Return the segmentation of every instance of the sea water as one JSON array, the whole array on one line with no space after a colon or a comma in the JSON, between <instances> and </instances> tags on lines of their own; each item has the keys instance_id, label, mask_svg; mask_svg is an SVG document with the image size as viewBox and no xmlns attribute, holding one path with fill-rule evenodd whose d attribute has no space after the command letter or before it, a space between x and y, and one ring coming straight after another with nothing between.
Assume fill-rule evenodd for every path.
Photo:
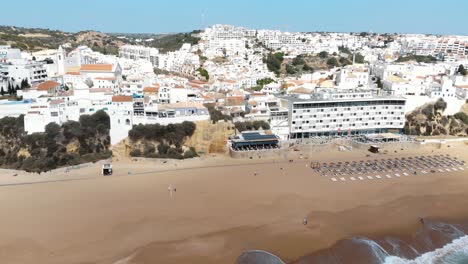
<instances>
[{"instance_id":1,"label":"sea water","mask_svg":"<svg viewBox=\"0 0 468 264\"><path fill-rule=\"evenodd\" d=\"M385 258L384 264L468 264L468 237L466 235L462 237L454 240L450 243L439 249L429 252L425 253L418 257L412 260L402 258L395 256L389 256Z\"/></svg>"},{"instance_id":2,"label":"sea water","mask_svg":"<svg viewBox=\"0 0 468 264\"><path fill-rule=\"evenodd\" d=\"M330 248L319 252L313 253L293 262L295 264L346 264L350 263L371 264L468 264L468 231L468 224L457 225L434 221L427 220L418 232L414 234L413 239L405 241L396 237L386 237L375 241L371 239L363 237L357 237L340 241ZM260 261L251 263L259 264L268 263Z\"/></svg>"}]
</instances>

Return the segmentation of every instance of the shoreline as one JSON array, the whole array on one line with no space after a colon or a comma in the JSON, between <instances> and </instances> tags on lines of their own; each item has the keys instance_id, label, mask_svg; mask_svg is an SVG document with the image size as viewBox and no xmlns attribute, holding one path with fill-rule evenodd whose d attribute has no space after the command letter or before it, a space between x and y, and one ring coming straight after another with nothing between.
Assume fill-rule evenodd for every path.
<instances>
[{"instance_id":1,"label":"shoreline","mask_svg":"<svg viewBox=\"0 0 468 264\"><path fill-rule=\"evenodd\" d=\"M0 227L0 257L9 263L117 263L150 263L156 260L162 263L233 263L244 250L264 250L278 256L288 264L319 250L323 250L346 238L366 235L370 238L389 235L408 236L418 225L420 216L436 219L468 220L468 214L459 209L467 207L468 170L448 173L436 173L398 178L352 182L332 182L329 177L322 177L306 166L311 160L324 162L361 160L424 155L451 154L468 162L468 152L465 144L458 143L442 149L429 146L367 157L368 151L356 149L350 152L340 152L333 148L326 152L290 152L285 159L268 159L236 160L220 155L180 161L144 160L121 160L113 163L115 175L107 177L100 176L100 164L95 164L64 175L60 170L46 175L24 175L16 177L0 172L0 184L67 179L72 181L11 186L1 189L0 209L4 213ZM177 186L177 192L172 198L167 191L169 185ZM301 220L307 216L310 222L304 227ZM89 177L89 180L73 180L80 177ZM309 159L299 159L301 153Z\"/></svg>"},{"instance_id":2,"label":"shoreline","mask_svg":"<svg viewBox=\"0 0 468 264\"><path fill-rule=\"evenodd\" d=\"M407 229L402 230L396 229L387 230L388 233L383 232L362 234L358 236L346 237L335 242L332 246L315 251L288 263L290 264L327 263L334 261L334 263L347 263L345 259L359 259L361 263L373 263L379 258L387 258L396 257L404 260L411 261L421 257L422 255L439 251L446 246L455 242L459 239L468 237L468 219L465 215L464 217L451 217L443 219L425 218L424 224L414 225ZM451 233L455 230L456 234ZM383 263L382 259L379 260ZM376 257L380 253L381 255Z\"/></svg>"}]
</instances>

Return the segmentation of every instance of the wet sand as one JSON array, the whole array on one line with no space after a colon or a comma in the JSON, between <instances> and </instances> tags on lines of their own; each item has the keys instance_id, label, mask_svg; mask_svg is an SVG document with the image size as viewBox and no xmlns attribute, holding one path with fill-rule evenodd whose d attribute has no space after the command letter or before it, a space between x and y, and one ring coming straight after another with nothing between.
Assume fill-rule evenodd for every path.
<instances>
[{"instance_id":1,"label":"wet sand","mask_svg":"<svg viewBox=\"0 0 468 264\"><path fill-rule=\"evenodd\" d=\"M333 182L328 178L314 174L306 165L310 160L327 161L344 161L450 153L468 162L468 146L461 143L454 143L439 149L429 146L419 149L410 149L386 155L365 157L369 153L361 149L350 152L331 151L316 153L302 153L308 160L299 160L297 152L292 152L293 164L283 160L234 160L222 156L182 161L141 160L137 161L122 160L114 163L115 176L100 177L100 165L96 164L66 173L61 169L40 176L20 173L14 178L11 171L0 172L0 250L0 258L5 263L172 263L233 263L244 250L259 249L271 252L287 262L291 262L311 253L331 246L339 240L356 236L407 235L418 229L420 216L447 220L468 219L468 210L460 210L468 206L468 171L429 174L389 179L353 182ZM170 184L178 190L171 199L168 190ZM301 221L307 215L309 222L305 227Z\"/></svg>"}]
</instances>

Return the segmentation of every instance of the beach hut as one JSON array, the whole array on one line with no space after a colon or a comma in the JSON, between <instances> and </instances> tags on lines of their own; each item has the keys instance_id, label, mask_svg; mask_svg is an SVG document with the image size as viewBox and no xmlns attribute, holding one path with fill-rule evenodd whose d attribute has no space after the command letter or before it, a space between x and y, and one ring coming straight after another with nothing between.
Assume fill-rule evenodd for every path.
<instances>
[{"instance_id":1,"label":"beach hut","mask_svg":"<svg viewBox=\"0 0 468 264\"><path fill-rule=\"evenodd\" d=\"M108 163L104 164L103 164L102 168L102 172L101 172L103 176L107 176L112 175L113 171L112 169L112 165Z\"/></svg>"},{"instance_id":2,"label":"beach hut","mask_svg":"<svg viewBox=\"0 0 468 264\"><path fill-rule=\"evenodd\" d=\"M375 145L371 145L369 149L370 152L374 153L378 153L380 148L379 146Z\"/></svg>"}]
</instances>

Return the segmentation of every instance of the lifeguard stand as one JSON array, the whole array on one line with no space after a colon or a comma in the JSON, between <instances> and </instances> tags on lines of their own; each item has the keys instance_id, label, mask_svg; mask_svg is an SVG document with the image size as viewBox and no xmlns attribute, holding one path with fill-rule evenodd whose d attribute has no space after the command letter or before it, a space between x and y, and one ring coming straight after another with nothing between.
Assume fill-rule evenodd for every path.
<instances>
[{"instance_id":1,"label":"lifeguard stand","mask_svg":"<svg viewBox=\"0 0 468 264\"><path fill-rule=\"evenodd\" d=\"M113 172L112 165L108 163L104 164L103 163L102 170L102 175L104 176L108 176L112 175Z\"/></svg>"}]
</instances>

